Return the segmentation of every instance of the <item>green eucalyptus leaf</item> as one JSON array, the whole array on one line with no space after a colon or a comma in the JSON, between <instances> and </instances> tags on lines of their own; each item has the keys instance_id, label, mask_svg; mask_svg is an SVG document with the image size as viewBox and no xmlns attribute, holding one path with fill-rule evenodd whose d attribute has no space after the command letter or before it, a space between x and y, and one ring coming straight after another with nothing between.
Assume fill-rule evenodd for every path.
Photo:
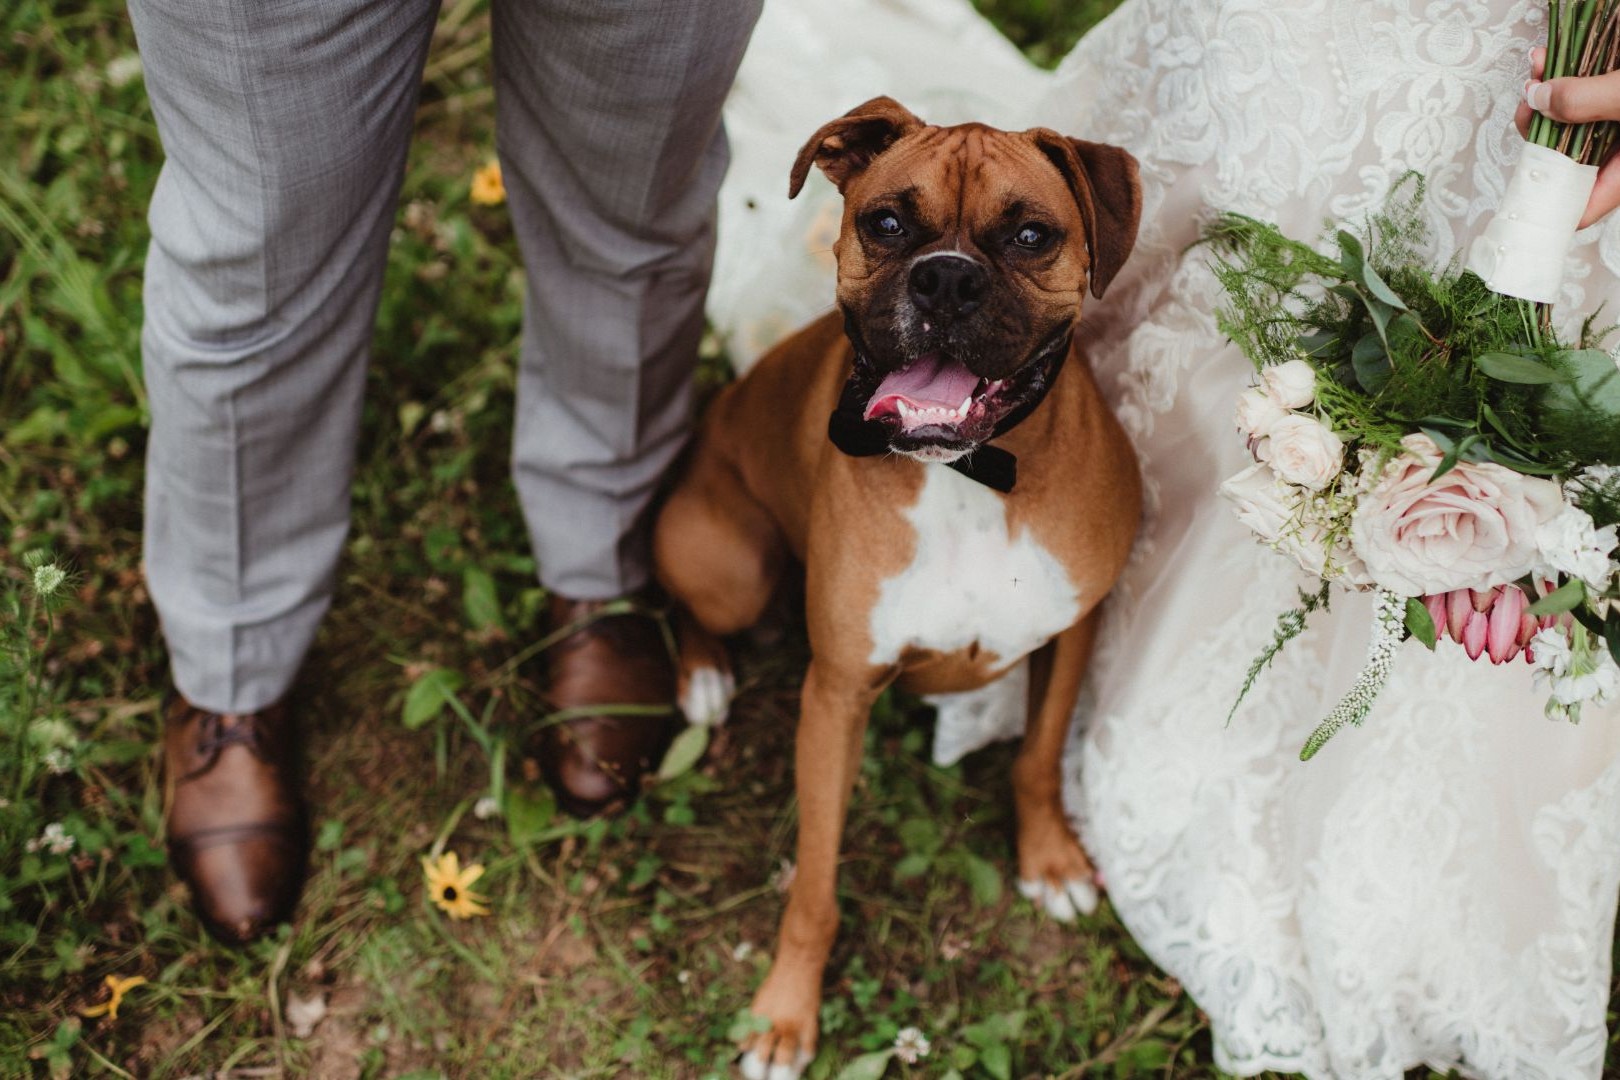
<instances>
[{"instance_id":1,"label":"green eucalyptus leaf","mask_svg":"<svg viewBox=\"0 0 1620 1080\"><path fill-rule=\"evenodd\" d=\"M1566 350L1556 355L1557 362L1570 374L1567 382L1548 388L1542 399L1542 407L1576 413L1598 411L1607 419L1620 418L1620 378L1613 359L1605 352L1594 349Z\"/></svg>"},{"instance_id":2,"label":"green eucalyptus leaf","mask_svg":"<svg viewBox=\"0 0 1620 1080\"><path fill-rule=\"evenodd\" d=\"M1503 352L1491 352L1474 357L1474 366L1487 376L1498 381L1524 385L1545 385L1570 381L1570 376L1538 360Z\"/></svg>"},{"instance_id":3,"label":"green eucalyptus leaf","mask_svg":"<svg viewBox=\"0 0 1620 1080\"><path fill-rule=\"evenodd\" d=\"M1571 579L1553 592L1531 604L1526 609L1527 613L1538 618L1549 615L1555 615L1571 611L1584 602L1587 594L1584 584L1578 579Z\"/></svg>"},{"instance_id":4,"label":"green eucalyptus leaf","mask_svg":"<svg viewBox=\"0 0 1620 1080\"><path fill-rule=\"evenodd\" d=\"M1417 598L1408 598L1406 602L1405 615L1405 624L1408 631L1430 651L1435 650L1438 634L1434 621L1426 606Z\"/></svg>"},{"instance_id":5,"label":"green eucalyptus leaf","mask_svg":"<svg viewBox=\"0 0 1620 1080\"><path fill-rule=\"evenodd\" d=\"M1357 342L1352 351L1351 360L1358 381L1368 394L1377 394L1388 382L1392 373L1392 367L1386 344L1378 333L1368 333Z\"/></svg>"},{"instance_id":6,"label":"green eucalyptus leaf","mask_svg":"<svg viewBox=\"0 0 1620 1080\"><path fill-rule=\"evenodd\" d=\"M1479 434L1470 434L1454 445L1447 451L1428 481L1432 484L1455 467L1459 459L1481 440Z\"/></svg>"}]
</instances>

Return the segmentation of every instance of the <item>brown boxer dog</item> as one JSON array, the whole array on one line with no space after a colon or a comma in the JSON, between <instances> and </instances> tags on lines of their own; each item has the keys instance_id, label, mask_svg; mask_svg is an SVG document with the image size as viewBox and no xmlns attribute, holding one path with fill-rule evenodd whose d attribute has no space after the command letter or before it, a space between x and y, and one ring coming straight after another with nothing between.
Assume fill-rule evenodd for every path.
<instances>
[{"instance_id":1,"label":"brown boxer dog","mask_svg":"<svg viewBox=\"0 0 1620 1080\"><path fill-rule=\"evenodd\" d=\"M680 604L682 702L693 720L715 721L723 714L731 683L720 637L748 627L760 616L792 559L804 566L811 661L804 679L796 740L797 864L773 965L751 1008L769 1027L746 1040L744 1076L782 1080L799 1076L815 1050L823 970L838 922L835 889L841 835L871 705L891 683L921 694L978 688L1031 655L1031 693L1026 735L1013 767L1020 888L1057 918L1095 907L1094 873L1060 805L1060 758L1096 627L1096 609L1125 564L1139 522L1139 479L1133 452L1072 341L1087 290L1100 297L1133 247L1141 208L1136 162L1126 151L1037 129L1009 133L978 124L932 127L889 98L878 98L823 126L804 146L792 168L789 195L797 195L813 162L837 185L846 201L836 248L838 310L782 343L718 397L706 416L687 472L661 513L654 540L659 578Z\"/></svg>"}]
</instances>

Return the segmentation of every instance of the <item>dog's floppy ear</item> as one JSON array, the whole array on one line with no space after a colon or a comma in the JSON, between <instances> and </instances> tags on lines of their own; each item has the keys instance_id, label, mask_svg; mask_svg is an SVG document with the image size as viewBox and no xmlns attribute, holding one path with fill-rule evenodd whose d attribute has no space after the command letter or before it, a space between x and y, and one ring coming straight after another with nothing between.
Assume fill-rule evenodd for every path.
<instances>
[{"instance_id":1,"label":"dog's floppy ear","mask_svg":"<svg viewBox=\"0 0 1620 1080\"><path fill-rule=\"evenodd\" d=\"M795 197L802 188L812 164L818 165L841 192L852 176L863 170L881 153L901 137L924 126L923 121L893 99L885 96L872 99L820 128L804 145L794 162L790 176L789 199Z\"/></svg>"},{"instance_id":2,"label":"dog's floppy ear","mask_svg":"<svg viewBox=\"0 0 1620 1080\"><path fill-rule=\"evenodd\" d=\"M1089 290L1099 298L1124 264L1134 246L1140 220L1142 203L1138 164L1133 155L1118 147L1063 136L1049 129L1035 128L1028 132L1040 150L1053 162L1068 184L1080 208L1092 259Z\"/></svg>"}]
</instances>

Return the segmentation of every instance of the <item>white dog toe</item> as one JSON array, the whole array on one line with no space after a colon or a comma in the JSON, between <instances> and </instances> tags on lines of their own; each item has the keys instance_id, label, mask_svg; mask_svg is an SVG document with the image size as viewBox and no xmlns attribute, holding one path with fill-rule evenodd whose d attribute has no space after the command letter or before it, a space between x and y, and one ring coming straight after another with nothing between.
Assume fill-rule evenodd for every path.
<instances>
[{"instance_id":1,"label":"white dog toe","mask_svg":"<svg viewBox=\"0 0 1620 1080\"><path fill-rule=\"evenodd\" d=\"M805 1067L805 1063L797 1061L791 1064L781 1063L772 1065L767 1076L767 1080L799 1080Z\"/></svg>"},{"instance_id":2,"label":"white dog toe","mask_svg":"<svg viewBox=\"0 0 1620 1080\"><path fill-rule=\"evenodd\" d=\"M1085 879L1076 878L1065 882L1066 892L1075 910L1082 915L1089 916L1095 914L1099 901L1098 889L1094 883Z\"/></svg>"},{"instance_id":3,"label":"white dog toe","mask_svg":"<svg viewBox=\"0 0 1620 1080\"><path fill-rule=\"evenodd\" d=\"M766 1062L753 1051L749 1051L741 1058L740 1069L745 1080L767 1080L768 1068Z\"/></svg>"},{"instance_id":4,"label":"white dog toe","mask_svg":"<svg viewBox=\"0 0 1620 1080\"><path fill-rule=\"evenodd\" d=\"M705 726L719 726L726 720L730 702L735 693L735 680L731 673L712 667L700 667L688 673L687 684L680 703L688 723Z\"/></svg>"},{"instance_id":5,"label":"white dog toe","mask_svg":"<svg viewBox=\"0 0 1620 1080\"><path fill-rule=\"evenodd\" d=\"M1073 922L1078 915L1092 915L1098 906L1098 891L1091 882L1084 879L1072 879L1059 886L1053 886L1043 881L1021 880L1017 883L1020 894L1055 920L1066 923Z\"/></svg>"}]
</instances>

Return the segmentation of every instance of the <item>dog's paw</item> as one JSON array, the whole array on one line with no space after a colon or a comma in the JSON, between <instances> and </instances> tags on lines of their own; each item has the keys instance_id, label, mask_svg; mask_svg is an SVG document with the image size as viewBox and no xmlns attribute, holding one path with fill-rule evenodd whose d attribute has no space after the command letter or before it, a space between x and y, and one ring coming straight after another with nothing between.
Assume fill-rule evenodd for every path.
<instances>
[{"instance_id":1,"label":"dog's paw","mask_svg":"<svg viewBox=\"0 0 1620 1080\"><path fill-rule=\"evenodd\" d=\"M709 666L694 668L685 674L684 685L679 696L679 705L689 724L714 727L723 724L727 718L730 703L735 693L735 677L728 671Z\"/></svg>"},{"instance_id":2,"label":"dog's paw","mask_svg":"<svg viewBox=\"0 0 1620 1080\"><path fill-rule=\"evenodd\" d=\"M769 1060L757 1050L749 1050L742 1057L739 1063L741 1074L745 1080L799 1080L814 1055L806 1051L797 1050L789 1060L780 1062Z\"/></svg>"},{"instance_id":3,"label":"dog's paw","mask_svg":"<svg viewBox=\"0 0 1620 1080\"><path fill-rule=\"evenodd\" d=\"M1098 889L1094 881L1084 878L1072 878L1057 884L1043 881L1020 880L1018 886L1020 894L1058 921L1066 923L1074 921L1077 914L1089 916L1095 913L1099 899Z\"/></svg>"}]
</instances>

